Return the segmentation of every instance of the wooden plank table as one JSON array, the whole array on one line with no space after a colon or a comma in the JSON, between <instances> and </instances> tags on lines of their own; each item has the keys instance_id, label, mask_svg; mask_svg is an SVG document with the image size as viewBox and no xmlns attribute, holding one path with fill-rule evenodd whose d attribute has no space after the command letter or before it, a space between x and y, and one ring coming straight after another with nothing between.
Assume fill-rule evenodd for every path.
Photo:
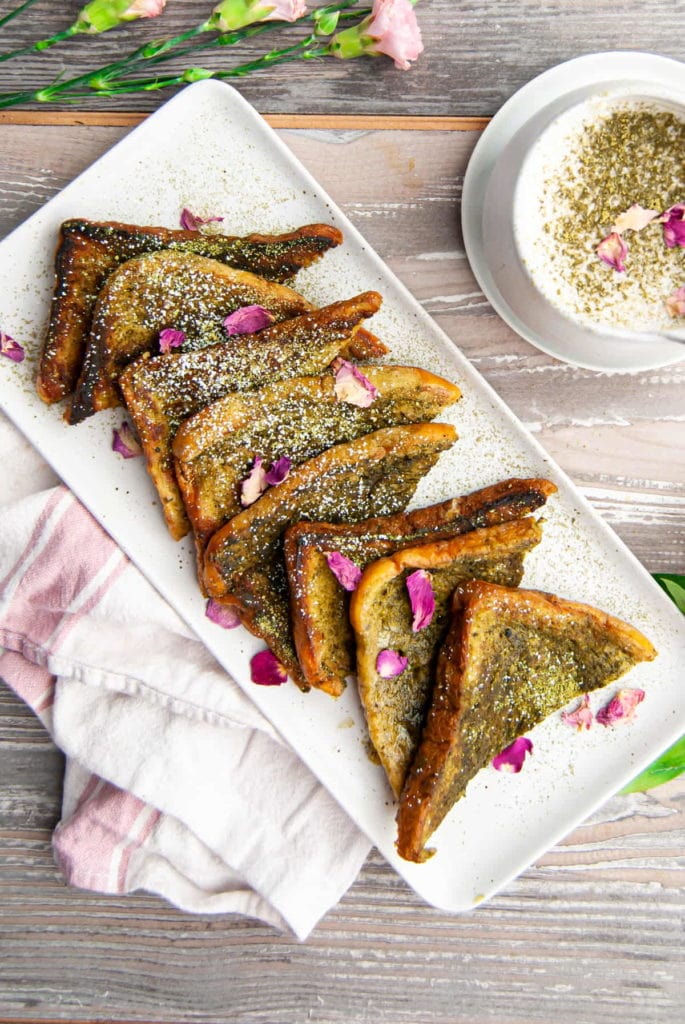
<instances>
[{"instance_id":1,"label":"wooden plank table","mask_svg":"<svg viewBox=\"0 0 685 1024\"><path fill-rule=\"evenodd\" d=\"M59 815L62 759L30 712L0 684L0 1020L194 1021L281 1024L370 1022L464 1024L596 1024L600 1022L679 1024L683 1020L685 779L631 798L617 796L495 898L472 913L454 917L425 906L374 852L351 890L303 945L249 919L184 915L153 897L104 898L65 888L51 860L50 833ZM247 79L240 89L278 125L282 137L414 293L650 570L685 571L685 365L627 376L598 374L558 363L517 338L490 309L469 271L459 228L460 183L480 125L457 118L490 114L518 85L556 60L598 48L635 46L684 57L671 6L653 1L618 9L602 0L475 4L434 0L419 7L428 51L411 74L403 76L377 61L272 71L259 81ZM99 99L82 111L6 112L0 124L0 233L9 231L115 142L162 98L145 96L115 107ZM56 5L38 4L4 31L9 47L65 25ZM70 42L76 68L160 33L161 22L118 38ZM206 15L208 4L170 2L169 25L186 27ZM45 65L37 58L1 71L7 89ZM418 113L451 120L386 122L381 115L406 116ZM331 121L343 112L352 120Z\"/></svg>"}]
</instances>

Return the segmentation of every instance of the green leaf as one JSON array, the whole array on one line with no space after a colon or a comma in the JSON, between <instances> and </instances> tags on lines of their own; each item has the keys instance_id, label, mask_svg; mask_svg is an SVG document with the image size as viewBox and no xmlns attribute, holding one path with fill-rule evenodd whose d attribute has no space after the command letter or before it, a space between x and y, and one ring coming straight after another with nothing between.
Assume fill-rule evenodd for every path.
<instances>
[{"instance_id":1,"label":"green leaf","mask_svg":"<svg viewBox=\"0 0 685 1024\"><path fill-rule=\"evenodd\" d=\"M648 790L671 780L675 778L685 771L685 735L619 792L626 794Z\"/></svg>"},{"instance_id":2,"label":"green leaf","mask_svg":"<svg viewBox=\"0 0 685 1024\"><path fill-rule=\"evenodd\" d=\"M645 791L667 782L677 777L685 771L685 736L683 736L657 759L620 791L623 794ZM657 573L653 575L657 582L673 601L681 612L685 613L685 575Z\"/></svg>"},{"instance_id":3,"label":"green leaf","mask_svg":"<svg viewBox=\"0 0 685 1024\"><path fill-rule=\"evenodd\" d=\"M680 611L685 614L685 576L674 574L660 574L654 574L654 578L674 602Z\"/></svg>"}]
</instances>

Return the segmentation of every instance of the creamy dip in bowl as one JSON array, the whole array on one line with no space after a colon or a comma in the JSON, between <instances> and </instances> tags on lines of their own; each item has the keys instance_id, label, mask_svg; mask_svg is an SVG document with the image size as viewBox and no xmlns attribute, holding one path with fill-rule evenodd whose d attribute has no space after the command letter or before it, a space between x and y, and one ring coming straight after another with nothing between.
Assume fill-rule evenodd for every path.
<instances>
[{"instance_id":1,"label":"creamy dip in bowl","mask_svg":"<svg viewBox=\"0 0 685 1024\"><path fill-rule=\"evenodd\" d=\"M523 163L514 192L513 217L515 244L524 268L545 299L565 315L593 329L668 330L675 324L666 299L685 284L685 247L667 244L662 214L685 203L685 108L667 99L626 94L619 90L581 102L557 117L535 142ZM604 239L608 239L608 260L600 256Z\"/></svg>"},{"instance_id":2,"label":"creamy dip in bowl","mask_svg":"<svg viewBox=\"0 0 685 1024\"><path fill-rule=\"evenodd\" d=\"M685 202L685 64L656 55L624 51L583 56L551 69L521 88L497 113L474 149L463 184L462 221L465 247L474 274L491 305L512 328L538 348L566 362L596 370L633 371L665 366L685 358L685 345L665 337L664 332L685 329L685 317L665 303L672 293L685 285L685 247L665 245L662 213ZM613 265L599 257L607 254L602 242L620 234L619 258ZM633 207L653 212L634 217L621 219Z\"/></svg>"}]
</instances>

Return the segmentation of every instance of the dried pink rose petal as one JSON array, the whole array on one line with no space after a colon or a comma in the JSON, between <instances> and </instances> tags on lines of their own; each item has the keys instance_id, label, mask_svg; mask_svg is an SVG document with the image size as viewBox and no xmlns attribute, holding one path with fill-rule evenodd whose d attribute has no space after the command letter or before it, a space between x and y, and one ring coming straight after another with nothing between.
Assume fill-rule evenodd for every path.
<instances>
[{"instance_id":1,"label":"dried pink rose petal","mask_svg":"<svg viewBox=\"0 0 685 1024\"><path fill-rule=\"evenodd\" d=\"M364 33L374 40L373 52L384 54L392 59L398 69L409 70L411 61L415 61L423 50L421 35L413 7L409 0L374 0L371 19Z\"/></svg>"},{"instance_id":2,"label":"dried pink rose petal","mask_svg":"<svg viewBox=\"0 0 685 1024\"><path fill-rule=\"evenodd\" d=\"M637 688L627 688L621 690L602 708L597 713L596 718L597 722L606 727L612 726L620 721L627 722L633 719L636 707L641 703L645 696L645 691Z\"/></svg>"},{"instance_id":3,"label":"dried pink rose petal","mask_svg":"<svg viewBox=\"0 0 685 1024\"><path fill-rule=\"evenodd\" d=\"M0 353L11 360L18 363L23 361L25 357L25 351L23 347L4 331L0 330Z\"/></svg>"},{"instance_id":4,"label":"dried pink rose petal","mask_svg":"<svg viewBox=\"0 0 685 1024\"><path fill-rule=\"evenodd\" d=\"M435 599L430 576L426 570L418 570L406 577L406 585L409 597L413 617L412 626L412 631L417 632L431 624L435 609Z\"/></svg>"},{"instance_id":5,"label":"dried pink rose petal","mask_svg":"<svg viewBox=\"0 0 685 1024\"><path fill-rule=\"evenodd\" d=\"M381 678L392 678L397 676L404 672L408 664L408 658L391 649L384 649L377 654L376 665L376 671Z\"/></svg>"},{"instance_id":6,"label":"dried pink rose petal","mask_svg":"<svg viewBox=\"0 0 685 1024\"><path fill-rule=\"evenodd\" d=\"M364 374L354 365L348 361L337 357L333 364L335 382L334 389L337 400L363 408L369 407L378 396L378 390Z\"/></svg>"},{"instance_id":7,"label":"dried pink rose petal","mask_svg":"<svg viewBox=\"0 0 685 1024\"><path fill-rule=\"evenodd\" d=\"M204 218L192 213L187 207L184 207L180 216L180 225L182 229L192 231L199 231L202 226L214 222L222 222L225 218L218 216L212 216Z\"/></svg>"},{"instance_id":8,"label":"dried pink rose petal","mask_svg":"<svg viewBox=\"0 0 685 1024\"><path fill-rule=\"evenodd\" d=\"M590 729L594 718L591 708L588 694L584 694L580 703L572 712L561 712L561 718L564 723L580 731L586 730Z\"/></svg>"},{"instance_id":9,"label":"dried pink rose petal","mask_svg":"<svg viewBox=\"0 0 685 1024\"><path fill-rule=\"evenodd\" d=\"M659 216L659 211L646 209L637 204L633 204L630 208L622 213L617 217L611 232L621 235L625 230L640 231Z\"/></svg>"},{"instance_id":10,"label":"dried pink rose petal","mask_svg":"<svg viewBox=\"0 0 685 1024\"><path fill-rule=\"evenodd\" d=\"M517 773L521 771L525 759L528 754L533 752L533 745L531 740L526 737L519 737L492 760L492 765L496 770Z\"/></svg>"},{"instance_id":11,"label":"dried pink rose petal","mask_svg":"<svg viewBox=\"0 0 685 1024\"><path fill-rule=\"evenodd\" d=\"M138 457L142 454L142 449L131 428L125 420L119 429L113 428L112 450L116 452L126 459Z\"/></svg>"},{"instance_id":12,"label":"dried pink rose petal","mask_svg":"<svg viewBox=\"0 0 685 1024\"><path fill-rule=\"evenodd\" d=\"M676 204L663 213L660 219L663 224L663 232L665 245L669 248L681 247L685 247L685 204Z\"/></svg>"},{"instance_id":13,"label":"dried pink rose petal","mask_svg":"<svg viewBox=\"0 0 685 1024\"><path fill-rule=\"evenodd\" d=\"M265 475L265 481L270 486L276 486L284 481L290 473L291 465L291 461L288 457L283 456L273 462L269 470Z\"/></svg>"},{"instance_id":14,"label":"dried pink rose petal","mask_svg":"<svg viewBox=\"0 0 685 1024\"><path fill-rule=\"evenodd\" d=\"M614 231L601 241L597 248L596 252L599 258L618 272L624 272L626 268L624 261L628 251L628 247L620 235Z\"/></svg>"},{"instance_id":15,"label":"dried pink rose petal","mask_svg":"<svg viewBox=\"0 0 685 1024\"><path fill-rule=\"evenodd\" d=\"M333 551L325 554L326 560L331 571L337 580L344 589L351 592L355 590L358 584L362 574L362 570L351 560L337 551Z\"/></svg>"},{"instance_id":16,"label":"dried pink rose petal","mask_svg":"<svg viewBox=\"0 0 685 1024\"><path fill-rule=\"evenodd\" d=\"M267 488L266 474L261 457L256 456L251 470L247 477L242 481L240 496L241 506L247 507L255 502Z\"/></svg>"},{"instance_id":17,"label":"dried pink rose petal","mask_svg":"<svg viewBox=\"0 0 685 1024\"><path fill-rule=\"evenodd\" d=\"M270 312L260 305L249 305L236 310L224 319L223 326L229 336L259 332L270 325L275 318Z\"/></svg>"},{"instance_id":18,"label":"dried pink rose petal","mask_svg":"<svg viewBox=\"0 0 685 1024\"><path fill-rule=\"evenodd\" d=\"M253 656L250 662L250 671L251 681L257 685L270 686L279 686L287 681L287 673L285 669L269 649L265 649Z\"/></svg>"},{"instance_id":19,"label":"dried pink rose petal","mask_svg":"<svg viewBox=\"0 0 685 1024\"><path fill-rule=\"evenodd\" d=\"M223 604L211 598L207 603L205 614L208 619L218 625L225 629L233 629L241 625L241 620L237 611L234 607Z\"/></svg>"},{"instance_id":20,"label":"dried pink rose petal","mask_svg":"<svg viewBox=\"0 0 685 1024\"><path fill-rule=\"evenodd\" d=\"M667 310L671 317L680 317L685 316L685 285L676 290L666 298L665 302Z\"/></svg>"},{"instance_id":21,"label":"dried pink rose petal","mask_svg":"<svg viewBox=\"0 0 685 1024\"><path fill-rule=\"evenodd\" d=\"M180 347L185 341L185 332L171 328L167 328L160 331L159 338L159 351L162 353L168 353L173 348Z\"/></svg>"}]
</instances>

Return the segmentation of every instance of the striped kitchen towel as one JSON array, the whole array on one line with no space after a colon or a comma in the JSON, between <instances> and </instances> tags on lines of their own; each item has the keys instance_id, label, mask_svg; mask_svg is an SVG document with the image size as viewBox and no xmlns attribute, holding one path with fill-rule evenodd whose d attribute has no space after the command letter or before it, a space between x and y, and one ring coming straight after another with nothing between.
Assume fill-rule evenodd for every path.
<instances>
[{"instance_id":1,"label":"striped kitchen towel","mask_svg":"<svg viewBox=\"0 0 685 1024\"><path fill-rule=\"evenodd\" d=\"M0 436L6 477L0 543L0 675L35 712L67 757L62 817L53 837L54 857L68 883L104 893L154 892L187 911L208 913L239 912L292 931L302 939L354 881L370 845L325 790L167 604L67 489L55 484L48 469L5 419L0 421Z\"/></svg>"}]
</instances>

